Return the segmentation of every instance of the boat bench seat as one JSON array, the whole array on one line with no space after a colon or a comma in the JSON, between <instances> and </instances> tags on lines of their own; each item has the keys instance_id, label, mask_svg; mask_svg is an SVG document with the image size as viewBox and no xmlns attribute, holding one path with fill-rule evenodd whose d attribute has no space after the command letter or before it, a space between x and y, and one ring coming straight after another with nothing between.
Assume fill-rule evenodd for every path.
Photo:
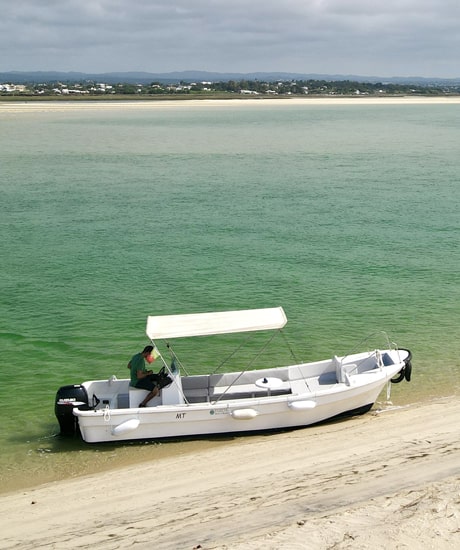
<instances>
[{"instance_id":1,"label":"boat bench seat","mask_svg":"<svg viewBox=\"0 0 460 550\"><path fill-rule=\"evenodd\" d=\"M209 402L209 392L207 388L197 388L195 389L188 389L184 390L184 395L187 402L192 403Z\"/></svg>"},{"instance_id":2,"label":"boat bench seat","mask_svg":"<svg viewBox=\"0 0 460 550\"><path fill-rule=\"evenodd\" d=\"M236 384L232 386L217 386L213 388L210 388L210 396L211 400L215 400L221 397L223 399L236 399L256 397L264 397L268 395L267 389L259 387L253 383L251 384ZM290 382L283 382L282 385L270 391L270 395L281 395L291 393L291 386Z\"/></svg>"},{"instance_id":3,"label":"boat bench seat","mask_svg":"<svg viewBox=\"0 0 460 550\"><path fill-rule=\"evenodd\" d=\"M204 402L209 402L209 375L192 375L194 376L182 377L182 387L186 400L191 403Z\"/></svg>"},{"instance_id":4,"label":"boat bench seat","mask_svg":"<svg viewBox=\"0 0 460 550\"><path fill-rule=\"evenodd\" d=\"M264 369L262 370L246 371L242 373L212 374L209 378L209 385L212 387L223 387L232 386L253 385L257 380L265 377L268 378L278 378L284 382L289 381L288 369L281 371L277 369Z\"/></svg>"},{"instance_id":5,"label":"boat bench seat","mask_svg":"<svg viewBox=\"0 0 460 550\"><path fill-rule=\"evenodd\" d=\"M129 385L129 391L128 404L129 408L135 408L139 407L139 405L146 397L150 392L147 390L140 388L136 388ZM161 396L159 395L147 402L147 407L152 407L161 404Z\"/></svg>"},{"instance_id":6,"label":"boat bench seat","mask_svg":"<svg viewBox=\"0 0 460 550\"><path fill-rule=\"evenodd\" d=\"M280 386L270 391L270 395L281 395L291 393L291 385L288 379L288 371L281 371L277 369L265 369L261 370L247 371L243 373L229 373L221 375L216 374L209 377L210 384L209 393L211 401L221 398L222 400L231 399L238 399L258 397L264 397L268 395L267 389L256 386L255 381L264 377L271 378L279 378L282 382Z\"/></svg>"},{"instance_id":7,"label":"boat bench seat","mask_svg":"<svg viewBox=\"0 0 460 550\"><path fill-rule=\"evenodd\" d=\"M267 389L256 386L254 382L262 377L278 377L282 376L286 379L281 378L282 383L278 388L271 390L270 395L279 395L291 393L291 384L287 379L287 372L281 373L278 371L266 369L262 371L248 371L241 374L237 373L206 375L195 375L182 378L182 386L186 400L191 403L214 401L218 399L239 399L255 397L264 397L268 394Z\"/></svg>"}]
</instances>

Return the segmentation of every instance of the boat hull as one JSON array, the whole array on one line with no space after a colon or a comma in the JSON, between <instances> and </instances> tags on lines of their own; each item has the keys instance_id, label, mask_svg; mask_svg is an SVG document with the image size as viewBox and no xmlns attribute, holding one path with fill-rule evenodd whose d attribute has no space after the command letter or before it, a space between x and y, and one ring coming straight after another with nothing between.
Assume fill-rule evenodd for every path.
<instances>
[{"instance_id":1,"label":"boat hull","mask_svg":"<svg viewBox=\"0 0 460 550\"><path fill-rule=\"evenodd\" d=\"M268 397L228 402L166 406L160 405L155 407L131 409L106 409L90 411L73 410L77 417L82 438L88 443L142 439L155 439L216 434L253 432L307 426L353 412L362 413L371 408L387 381L383 379L374 381L366 386L339 388L324 395L307 393L293 397Z\"/></svg>"},{"instance_id":2,"label":"boat hull","mask_svg":"<svg viewBox=\"0 0 460 550\"><path fill-rule=\"evenodd\" d=\"M138 393L147 391L129 387L129 380L119 380L112 376L109 380L92 381L73 386L65 386L58 391L55 408L57 417L61 425L61 433L78 429L84 441L90 443L115 441L159 439L232 433L245 433L307 426L348 414L360 414L370 409L383 389L391 380L399 381L406 368L410 365L411 355L408 350L375 350L327 360L259 370L209 375L181 376L179 372L171 373L172 382L144 407L138 407L144 397Z\"/></svg>"}]
</instances>

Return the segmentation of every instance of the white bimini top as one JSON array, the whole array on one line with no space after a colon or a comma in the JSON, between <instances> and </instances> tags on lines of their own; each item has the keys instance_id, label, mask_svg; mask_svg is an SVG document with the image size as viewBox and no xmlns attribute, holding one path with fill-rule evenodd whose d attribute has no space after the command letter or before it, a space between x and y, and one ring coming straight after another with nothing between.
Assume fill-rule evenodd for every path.
<instances>
[{"instance_id":1,"label":"white bimini top","mask_svg":"<svg viewBox=\"0 0 460 550\"><path fill-rule=\"evenodd\" d=\"M146 333L151 340L160 339L200 336L279 329L285 326L287 319L282 307L233 311L159 316L148 316L147 320Z\"/></svg>"}]
</instances>

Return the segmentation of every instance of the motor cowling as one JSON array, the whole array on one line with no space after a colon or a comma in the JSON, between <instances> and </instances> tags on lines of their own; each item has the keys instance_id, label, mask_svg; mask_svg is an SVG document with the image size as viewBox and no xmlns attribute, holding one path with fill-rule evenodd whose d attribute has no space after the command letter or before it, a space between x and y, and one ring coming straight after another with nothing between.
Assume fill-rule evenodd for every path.
<instances>
[{"instance_id":1,"label":"motor cowling","mask_svg":"<svg viewBox=\"0 0 460 550\"><path fill-rule=\"evenodd\" d=\"M73 408L90 409L89 404L88 395L85 387L81 385L68 385L60 388L57 392L55 402L55 414L60 426L60 435L67 436L72 436L76 434L78 430L78 419L73 413Z\"/></svg>"},{"instance_id":2,"label":"motor cowling","mask_svg":"<svg viewBox=\"0 0 460 550\"><path fill-rule=\"evenodd\" d=\"M408 354L405 360L404 359L404 364L403 368L399 372L396 377L392 378L391 381L393 383L398 383L405 379L409 383L411 379L412 369L412 365L411 361L412 357L412 353L408 349L400 348L401 351L406 351Z\"/></svg>"}]
</instances>

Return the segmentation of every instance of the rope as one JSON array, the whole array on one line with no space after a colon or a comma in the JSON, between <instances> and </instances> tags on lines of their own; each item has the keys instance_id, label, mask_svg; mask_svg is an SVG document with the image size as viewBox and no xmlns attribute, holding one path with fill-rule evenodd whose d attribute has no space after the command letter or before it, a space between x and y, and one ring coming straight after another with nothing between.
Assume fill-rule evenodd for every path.
<instances>
[{"instance_id":1,"label":"rope","mask_svg":"<svg viewBox=\"0 0 460 550\"><path fill-rule=\"evenodd\" d=\"M223 360L211 374L216 374L222 366L228 362L239 350L249 342L249 340L253 338L254 334L250 334L239 346L239 347L234 350L230 355Z\"/></svg>"},{"instance_id":2,"label":"rope","mask_svg":"<svg viewBox=\"0 0 460 550\"><path fill-rule=\"evenodd\" d=\"M286 336L282 330L280 328L279 332L281 335L286 345L290 352L292 357L294 360L294 362L298 364L301 363L296 356Z\"/></svg>"},{"instance_id":3,"label":"rope","mask_svg":"<svg viewBox=\"0 0 460 550\"><path fill-rule=\"evenodd\" d=\"M232 382L224 391L218 398L214 403L216 403L221 400L224 395L231 389L239 379L252 365L258 358L271 342L274 338L276 336L276 332L275 332L253 359L248 365L246 369L240 372L238 376Z\"/></svg>"}]
</instances>

